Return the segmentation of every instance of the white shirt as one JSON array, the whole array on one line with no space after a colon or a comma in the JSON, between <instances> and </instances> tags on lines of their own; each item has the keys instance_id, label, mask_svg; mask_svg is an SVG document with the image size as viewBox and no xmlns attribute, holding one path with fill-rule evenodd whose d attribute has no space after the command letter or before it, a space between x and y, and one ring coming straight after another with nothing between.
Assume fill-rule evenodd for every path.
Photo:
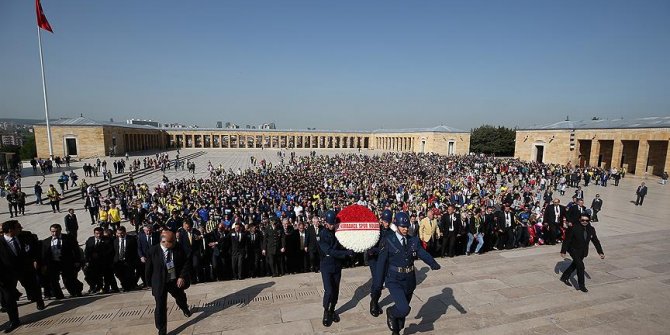
<instances>
[{"instance_id":1,"label":"white shirt","mask_svg":"<svg viewBox=\"0 0 670 335\"><path fill-rule=\"evenodd\" d=\"M58 246L59 241L61 245L62 248L62 242L60 238L53 237L51 242L51 246L52 256L53 260L58 261L60 261L61 254L61 250Z\"/></svg>"}]
</instances>

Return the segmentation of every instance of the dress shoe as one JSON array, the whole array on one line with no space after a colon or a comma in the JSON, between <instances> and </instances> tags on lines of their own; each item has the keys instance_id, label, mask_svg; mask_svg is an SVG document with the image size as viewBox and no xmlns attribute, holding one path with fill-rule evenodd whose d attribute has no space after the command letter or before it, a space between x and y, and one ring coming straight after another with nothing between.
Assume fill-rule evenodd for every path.
<instances>
[{"instance_id":1,"label":"dress shoe","mask_svg":"<svg viewBox=\"0 0 670 335\"><path fill-rule=\"evenodd\" d=\"M11 322L8 326L4 331L4 333L10 333L19 327L22 324L19 322Z\"/></svg>"},{"instance_id":2,"label":"dress shoe","mask_svg":"<svg viewBox=\"0 0 670 335\"><path fill-rule=\"evenodd\" d=\"M187 309L183 310L183 315L188 318L192 316L192 311L191 313L190 309Z\"/></svg>"},{"instance_id":3,"label":"dress shoe","mask_svg":"<svg viewBox=\"0 0 670 335\"><path fill-rule=\"evenodd\" d=\"M41 300L36 302L36 306L37 310L41 310L40 311L45 309L45 305L43 300L42 302Z\"/></svg>"},{"instance_id":4,"label":"dress shoe","mask_svg":"<svg viewBox=\"0 0 670 335\"><path fill-rule=\"evenodd\" d=\"M324 312L323 316L322 323L325 327L329 327L332 325L332 321L330 313L328 309L324 308Z\"/></svg>"},{"instance_id":5,"label":"dress shoe","mask_svg":"<svg viewBox=\"0 0 670 335\"><path fill-rule=\"evenodd\" d=\"M588 290L586 287L581 287L579 290L585 293L589 291Z\"/></svg>"},{"instance_id":6,"label":"dress shoe","mask_svg":"<svg viewBox=\"0 0 670 335\"><path fill-rule=\"evenodd\" d=\"M568 286L572 286L572 285L569 280L570 279L564 278L560 278L560 281L564 283L564 284Z\"/></svg>"}]
</instances>

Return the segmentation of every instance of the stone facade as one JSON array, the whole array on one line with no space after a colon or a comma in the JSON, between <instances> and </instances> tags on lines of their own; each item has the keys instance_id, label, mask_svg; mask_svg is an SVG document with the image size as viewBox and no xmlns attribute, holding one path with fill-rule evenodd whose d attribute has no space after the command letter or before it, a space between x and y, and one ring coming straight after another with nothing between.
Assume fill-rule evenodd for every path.
<instances>
[{"instance_id":1,"label":"stone facade","mask_svg":"<svg viewBox=\"0 0 670 335\"><path fill-rule=\"evenodd\" d=\"M122 155L128 152L159 149L165 149L167 145L167 138L164 132L158 129L102 125L56 125L51 126L53 150L53 155L62 157L68 155L79 158L87 158L108 155L112 150L117 155ZM38 157L45 158L49 157L48 139L45 125L35 125L34 130Z\"/></svg>"},{"instance_id":2,"label":"stone facade","mask_svg":"<svg viewBox=\"0 0 670 335\"><path fill-rule=\"evenodd\" d=\"M248 148L259 149L263 148L310 149L361 149L403 152L430 152L442 154L455 154L464 155L469 153L470 133L466 132L399 132L390 131L386 132L347 132L256 130L201 129L166 129L171 146L185 148L220 148L229 149Z\"/></svg>"},{"instance_id":3,"label":"stone facade","mask_svg":"<svg viewBox=\"0 0 670 335\"><path fill-rule=\"evenodd\" d=\"M670 149L668 143L670 139L670 128L628 128L624 129L539 129L517 130L515 149L515 157L523 160L562 164L572 163L581 166L599 166L605 168L626 168L627 172L639 175L645 172L649 174L660 175L665 171L670 171Z\"/></svg>"}]
</instances>

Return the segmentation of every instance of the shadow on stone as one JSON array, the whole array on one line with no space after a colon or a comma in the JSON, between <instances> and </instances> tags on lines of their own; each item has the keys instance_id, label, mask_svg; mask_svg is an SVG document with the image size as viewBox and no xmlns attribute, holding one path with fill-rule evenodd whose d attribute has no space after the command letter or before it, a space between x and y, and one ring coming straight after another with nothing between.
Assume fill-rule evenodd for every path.
<instances>
[{"instance_id":1,"label":"shadow on stone","mask_svg":"<svg viewBox=\"0 0 670 335\"><path fill-rule=\"evenodd\" d=\"M411 324L405 331L406 334L417 333L430 332L434 330L434 323L443 315L447 313L449 306L453 306L458 311L462 314L466 314L467 312L460 303L456 301L453 295L453 290L446 286L441 293L428 299L418 312L416 319L421 321Z\"/></svg>"},{"instance_id":2,"label":"shadow on stone","mask_svg":"<svg viewBox=\"0 0 670 335\"><path fill-rule=\"evenodd\" d=\"M243 300L245 305L251 301L265 289L272 286L276 283L273 280L272 282L262 283L248 287L208 303L209 305L214 307L192 310L194 316L185 323L168 333L173 334L180 334L189 327L207 318L213 314L224 310L229 307L226 303L226 300L235 299ZM196 317L195 313L201 311ZM218 309L217 306L223 306Z\"/></svg>"},{"instance_id":3,"label":"shadow on stone","mask_svg":"<svg viewBox=\"0 0 670 335\"><path fill-rule=\"evenodd\" d=\"M359 301L363 300L366 296L370 294L371 287L372 283L372 277L367 282L358 287L355 291L351 299L337 309L337 312L340 314L352 309L357 305Z\"/></svg>"},{"instance_id":4,"label":"shadow on stone","mask_svg":"<svg viewBox=\"0 0 670 335\"><path fill-rule=\"evenodd\" d=\"M566 258L565 259L556 263L554 270L555 274L560 274L564 273L567 268L569 267L572 262L572 259ZM577 275L575 270L569 279L573 287L578 287L578 281L573 277ZM590 279L592 279L591 278L587 271L585 269L585 278Z\"/></svg>"},{"instance_id":5,"label":"shadow on stone","mask_svg":"<svg viewBox=\"0 0 670 335\"><path fill-rule=\"evenodd\" d=\"M45 301L46 309L30 314L21 317L22 324L26 325L37 322L47 318L55 316L92 303L97 300L103 299L106 296L88 296L84 297L65 299L54 301Z\"/></svg>"},{"instance_id":6,"label":"shadow on stone","mask_svg":"<svg viewBox=\"0 0 670 335\"><path fill-rule=\"evenodd\" d=\"M430 268L426 267L422 267L419 271L416 271L416 281L418 287L427 277L427 274ZM379 304L382 309L385 310L385 308L389 306L392 302L392 298L389 294L383 299L381 300Z\"/></svg>"}]
</instances>

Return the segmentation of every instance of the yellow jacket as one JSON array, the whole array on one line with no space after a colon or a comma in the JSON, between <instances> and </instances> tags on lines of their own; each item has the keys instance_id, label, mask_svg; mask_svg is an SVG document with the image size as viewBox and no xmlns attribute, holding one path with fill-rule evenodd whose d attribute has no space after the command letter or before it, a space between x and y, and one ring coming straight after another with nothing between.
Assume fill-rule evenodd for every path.
<instances>
[{"instance_id":1,"label":"yellow jacket","mask_svg":"<svg viewBox=\"0 0 670 335\"><path fill-rule=\"evenodd\" d=\"M104 210L100 210L99 213L99 220L105 222L109 221L108 220L108 212Z\"/></svg>"},{"instance_id":2,"label":"yellow jacket","mask_svg":"<svg viewBox=\"0 0 670 335\"><path fill-rule=\"evenodd\" d=\"M440 236L440 231L437 223L437 219L430 220L427 216L420 221L419 226L419 237L421 241L428 243L436 233Z\"/></svg>"}]
</instances>

